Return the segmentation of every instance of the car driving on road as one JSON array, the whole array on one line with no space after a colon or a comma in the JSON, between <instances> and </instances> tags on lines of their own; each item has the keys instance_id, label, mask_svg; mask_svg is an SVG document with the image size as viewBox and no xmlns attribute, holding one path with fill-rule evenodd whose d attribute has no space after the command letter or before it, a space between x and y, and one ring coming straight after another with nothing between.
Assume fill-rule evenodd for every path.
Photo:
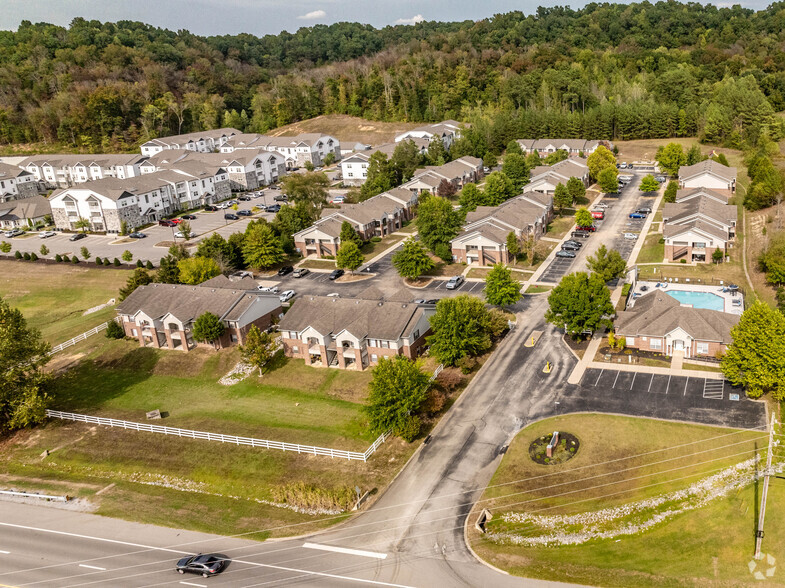
<instances>
[{"instance_id":1,"label":"car driving on road","mask_svg":"<svg viewBox=\"0 0 785 588\"><path fill-rule=\"evenodd\" d=\"M225 569L229 561L226 556L219 554L200 554L196 555L183 557L176 563L176 571L181 574L188 573L199 574L206 578L218 574Z\"/></svg>"}]
</instances>

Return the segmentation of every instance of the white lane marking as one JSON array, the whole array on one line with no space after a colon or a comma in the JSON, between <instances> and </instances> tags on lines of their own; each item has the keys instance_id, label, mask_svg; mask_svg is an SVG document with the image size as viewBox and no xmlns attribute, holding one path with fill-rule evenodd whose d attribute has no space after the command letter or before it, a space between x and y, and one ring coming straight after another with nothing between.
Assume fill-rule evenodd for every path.
<instances>
[{"instance_id":1,"label":"white lane marking","mask_svg":"<svg viewBox=\"0 0 785 588\"><path fill-rule=\"evenodd\" d=\"M631 391L634 385L635 379L637 375L637 372L634 372L633 380L632 381L630 385L630 389Z\"/></svg>"},{"instance_id":2,"label":"white lane marking","mask_svg":"<svg viewBox=\"0 0 785 588\"><path fill-rule=\"evenodd\" d=\"M386 559L387 554L383 553L360 550L335 546L311 543L307 542L302 545L303 548L320 550L366 557L380 559Z\"/></svg>"},{"instance_id":3,"label":"white lane marking","mask_svg":"<svg viewBox=\"0 0 785 588\"><path fill-rule=\"evenodd\" d=\"M686 382L685 380L685 384L683 396L686 396L687 386L689 381L689 377L688 375Z\"/></svg>"},{"instance_id":4,"label":"white lane marking","mask_svg":"<svg viewBox=\"0 0 785 588\"><path fill-rule=\"evenodd\" d=\"M596 381L594 386L596 387L599 381L599 380L604 372L604 369L602 369L599 374Z\"/></svg>"},{"instance_id":5,"label":"white lane marking","mask_svg":"<svg viewBox=\"0 0 785 588\"><path fill-rule=\"evenodd\" d=\"M653 382L654 374L652 374L650 381L649 388L648 386L647 392L650 392L651 386Z\"/></svg>"},{"instance_id":6,"label":"white lane marking","mask_svg":"<svg viewBox=\"0 0 785 588\"><path fill-rule=\"evenodd\" d=\"M615 377L613 386L611 387L615 389L616 384L620 373L620 371L617 371L616 373L616 377Z\"/></svg>"},{"instance_id":7,"label":"white lane marking","mask_svg":"<svg viewBox=\"0 0 785 588\"><path fill-rule=\"evenodd\" d=\"M8 551L0 550L0 554L10 554L10 552Z\"/></svg>"},{"instance_id":8,"label":"white lane marking","mask_svg":"<svg viewBox=\"0 0 785 588\"><path fill-rule=\"evenodd\" d=\"M668 381L665 394L667 395L668 393L671 380L671 376L669 373L668 380Z\"/></svg>"},{"instance_id":9,"label":"white lane marking","mask_svg":"<svg viewBox=\"0 0 785 588\"><path fill-rule=\"evenodd\" d=\"M183 585L191 586L201 588L207 588L207 585L192 583L184 581L180 581L179 583Z\"/></svg>"},{"instance_id":10,"label":"white lane marking","mask_svg":"<svg viewBox=\"0 0 785 588\"><path fill-rule=\"evenodd\" d=\"M344 576L288 567L261 563L238 559L232 561L264 568L281 570L303 574L350 581L351 582L396 588L415 588L407 585L396 584L353 577L348 576ZM0 526L29 530L103 542L137 547L149 550L181 554L182 556L183 550L177 550L163 547L159 547L123 541L54 530L16 524L0 522Z\"/></svg>"},{"instance_id":11,"label":"white lane marking","mask_svg":"<svg viewBox=\"0 0 785 588\"><path fill-rule=\"evenodd\" d=\"M79 568L80 567L97 570L102 571L106 571L106 568L100 567L84 564L79 564Z\"/></svg>"}]
</instances>

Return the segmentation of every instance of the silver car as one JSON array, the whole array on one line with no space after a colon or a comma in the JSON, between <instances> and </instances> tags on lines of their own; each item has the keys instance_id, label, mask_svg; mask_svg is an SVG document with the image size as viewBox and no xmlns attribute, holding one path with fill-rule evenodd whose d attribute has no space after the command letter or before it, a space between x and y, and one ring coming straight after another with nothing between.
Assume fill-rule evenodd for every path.
<instances>
[{"instance_id":1,"label":"silver car","mask_svg":"<svg viewBox=\"0 0 785 588\"><path fill-rule=\"evenodd\" d=\"M452 276L448 281L445 287L449 290L457 289L464 281L463 276Z\"/></svg>"},{"instance_id":2,"label":"silver car","mask_svg":"<svg viewBox=\"0 0 785 588\"><path fill-rule=\"evenodd\" d=\"M295 296L295 291L291 290L287 290L283 292L282 292L279 298L282 303L288 301Z\"/></svg>"},{"instance_id":3,"label":"silver car","mask_svg":"<svg viewBox=\"0 0 785 588\"><path fill-rule=\"evenodd\" d=\"M56 231L44 231L39 233L39 238L43 238L41 239L52 237L56 235Z\"/></svg>"}]
</instances>

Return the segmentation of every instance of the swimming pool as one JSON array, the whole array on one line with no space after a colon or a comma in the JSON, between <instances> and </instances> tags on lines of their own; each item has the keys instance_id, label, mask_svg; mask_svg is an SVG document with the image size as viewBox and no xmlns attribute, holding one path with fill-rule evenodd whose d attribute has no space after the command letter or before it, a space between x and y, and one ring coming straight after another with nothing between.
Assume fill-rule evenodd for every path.
<instances>
[{"instance_id":1,"label":"swimming pool","mask_svg":"<svg viewBox=\"0 0 785 588\"><path fill-rule=\"evenodd\" d=\"M723 311L725 306L723 297L707 292L694 291L672 290L669 289L665 291L682 304L687 304L691 305L695 308Z\"/></svg>"}]
</instances>

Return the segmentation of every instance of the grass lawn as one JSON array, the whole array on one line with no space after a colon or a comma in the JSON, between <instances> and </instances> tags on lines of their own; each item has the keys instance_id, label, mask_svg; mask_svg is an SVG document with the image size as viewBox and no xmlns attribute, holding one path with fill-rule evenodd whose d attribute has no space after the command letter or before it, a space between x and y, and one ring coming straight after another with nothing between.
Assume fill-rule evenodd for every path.
<instances>
[{"instance_id":1,"label":"grass lawn","mask_svg":"<svg viewBox=\"0 0 785 588\"><path fill-rule=\"evenodd\" d=\"M705 364L701 363L694 363L685 361L683 364L683 369L718 373L722 373L722 369L718 366Z\"/></svg>"},{"instance_id":2,"label":"grass lawn","mask_svg":"<svg viewBox=\"0 0 785 588\"><path fill-rule=\"evenodd\" d=\"M548 225L547 230L547 237L560 238L564 237L567 233L575 224L575 220L573 216L564 216L560 217L556 216Z\"/></svg>"},{"instance_id":3,"label":"grass lawn","mask_svg":"<svg viewBox=\"0 0 785 588\"><path fill-rule=\"evenodd\" d=\"M263 501L296 503L301 506L350 507L354 485L366 490L384 487L416 447L391 438L367 463L195 440L59 421L53 421L31 431L22 431L4 441L0 450L0 475L61 484L66 494L74 487L95 491L115 482L116 487L92 499L99 514L220 533L237 533L292 524L301 526L260 533L255 538L299 533L329 524L313 522L324 517L299 513ZM371 373L305 367L302 361L279 358L277 369L260 378L255 375L230 387L219 386L216 381L238 361L238 350L198 350L187 354L140 348L133 341L109 341L56 381L53 408L144 422L144 412L157 408L170 414L158 424L348 450L366 450L374 436L367 432L362 407ZM282 487L295 494L294 498L281 498ZM45 448L52 452L48 459L39 458Z\"/></svg>"},{"instance_id":4,"label":"grass lawn","mask_svg":"<svg viewBox=\"0 0 785 588\"><path fill-rule=\"evenodd\" d=\"M435 255L429 254L429 255L434 263L434 267L425 273L426 276L435 276L450 277L463 274L462 273L466 268L466 264L460 263L448 263L437 257Z\"/></svg>"},{"instance_id":5,"label":"grass lawn","mask_svg":"<svg viewBox=\"0 0 785 588\"><path fill-rule=\"evenodd\" d=\"M365 256L365 261L369 261L374 257L378 255L395 244L404 240L405 236L394 232L393 234L383 237L381 241L377 242L370 241L364 244L361 249L362 254Z\"/></svg>"},{"instance_id":6,"label":"grass lawn","mask_svg":"<svg viewBox=\"0 0 785 588\"><path fill-rule=\"evenodd\" d=\"M102 323L115 315L113 306L83 317L84 310L107 302L112 298L117 298L119 289L125 284L130 274L128 270L87 268L71 264L58 264L28 263L13 261L0 261L0 294L11 306L20 309L30 326L40 329L45 340L55 344L65 341Z\"/></svg>"},{"instance_id":7,"label":"grass lawn","mask_svg":"<svg viewBox=\"0 0 785 588\"><path fill-rule=\"evenodd\" d=\"M524 293L531 294L537 294L547 292L549 291L554 287L550 286L536 285L530 285Z\"/></svg>"},{"instance_id":8,"label":"grass lawn","mask_svg":"<svg viewBox=\"0 0 785 588\"><path fill-rule=\"evenodd\" d=\"M336 268L336 264L335 260L319 259L306 259L299 263L297 267L312 269L327 269L332 270Z\"/></svg>"},{"instance_id":9,"label":"grass lawn","mask_svg":"<svg viewBox=\"0 0 785 588\"><path fill-rule=\"evenodd\" d=\"M662 238L660 233L650 233L646 238L637 258L636 263L661 263L664 258L664 242L660 243L661 238Z\"/></svg>"},{"instance_id":10,"label":"grass lawn","mask_svg":"<svg viewBox=\"0 0 785 588\"><path fill-rule=\"evenodd\" d=\"M528 426L514 439L479 506L489 508L494 516L488 525L488 531L530 537L550 533L535 522L504 522L503 513L520 512L552 516L585 513L623 505L680 490L727 467L759 455L765 457L766 434L634 418L590 414L559 417ZM609 586L737 585L754 581L747 566L754 548L754 532L760 488L754 482L696 509L676 514L665 522L656 523L647 531L590 540L574 545L525 546L493 542L470 527L470 541L482 558L514 574L565 582ZM580 440L580 449L573 459L556 466L538 465L528 455L529 443L541 435L548 435L555 430L572 433ZM779 556L785 546L785 510L771 507L767 512L764 551ZM602 518L595 528L613 530L615 525L637 524L679 503L675 500L645 511L621 513L617 524ZM772 483L769 501L785 501L785 487ZM579 532L585 523L576 522L566 533Z\"/></svg>"}]
</instances>

